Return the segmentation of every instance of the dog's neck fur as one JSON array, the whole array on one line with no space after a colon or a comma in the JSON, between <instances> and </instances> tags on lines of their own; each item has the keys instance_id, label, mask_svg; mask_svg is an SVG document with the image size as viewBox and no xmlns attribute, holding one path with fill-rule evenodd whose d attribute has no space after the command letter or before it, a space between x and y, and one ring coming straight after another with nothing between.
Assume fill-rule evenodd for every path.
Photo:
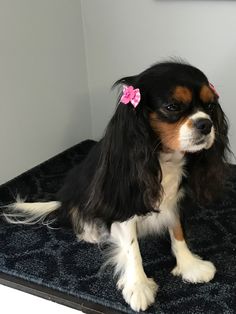
<instances>
[{"instance_id":1,"label":"dog's neck fur","mask_svg":"<svg viewBox=\"0 0 236 314\"><path fill-rule=\"evenodd\" d=\"M180 161L180 163L184 161L184 153L179 151L169 150L168 149L166 150L161 152L159 157L161 165L167 162L173 163L177 163L177 165Z\"/></svg>"}]
</instances>

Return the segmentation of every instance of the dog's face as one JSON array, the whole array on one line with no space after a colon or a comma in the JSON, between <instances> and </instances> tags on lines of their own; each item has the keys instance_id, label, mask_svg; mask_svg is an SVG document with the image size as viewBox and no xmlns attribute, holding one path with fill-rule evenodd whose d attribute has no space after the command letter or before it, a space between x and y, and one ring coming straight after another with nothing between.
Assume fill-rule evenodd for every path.
<instances>
[{"instance_id":1,"label":"dog's face","mask_svg":"<svg viewBox=\"0 0 236 314\"><path fill-rule=\"evenodd\" d=\"M209 83L205 75L199 70L191 66L185 65L168 64L161 74L153 72L145 75L144 80L148 87L148 104L151 110L150 116L150 123L153 130L160 138L162 144L165 149L176 150L186 152L195 152L204 149L209 149L214 143L216 130L215 123L218 121L217 116L217 110L219 110L218 96Z\"/></svg>"}]
</instances>

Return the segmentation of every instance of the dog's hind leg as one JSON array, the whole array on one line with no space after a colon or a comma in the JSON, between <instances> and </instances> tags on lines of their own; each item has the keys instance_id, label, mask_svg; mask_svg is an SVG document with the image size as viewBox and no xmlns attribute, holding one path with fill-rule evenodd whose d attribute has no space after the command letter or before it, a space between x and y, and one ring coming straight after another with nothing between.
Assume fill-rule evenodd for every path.
<instances>
[{"instance_id":1,"label":"dog's hind leg","mask_svg":"<svg viewBox=\"0 0 236 314\"><path fill-rule=\"evenodd\" d=\"M104 242L108 236L108 232L106 227L102 224L98 222L93 222L87 223L86 221L83 226L82 232L78 234L77 232L77 238L80 242L81 240L90 243L97 243Z\"/></svg>"}]
</instances>

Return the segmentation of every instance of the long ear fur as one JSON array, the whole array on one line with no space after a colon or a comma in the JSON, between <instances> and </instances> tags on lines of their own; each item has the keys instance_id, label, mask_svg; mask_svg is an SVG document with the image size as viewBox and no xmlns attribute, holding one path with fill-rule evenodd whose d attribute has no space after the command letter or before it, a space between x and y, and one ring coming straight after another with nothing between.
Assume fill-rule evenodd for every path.
<instances>
[{"instance_id":1,"label":"long ear fur","mask_svg":"<svg viewBox=\"0 0 236 314\"><path fill-rule=\"evenodd\" d=\"M221 195L224 190L227 176L229 175L228 158L231 153L229 146L228 133L228 124L227 119L219 104L217 108L211 115L215 129L216 136L215 141L213 145L210 149L199 152L188 156L190 161L190 166L191 172L189 175L190 185L194 194L195 194L197 200L200 204L204 204L209 203L218 199Z\"/></svg>"},{"instance_id":2,"label":"long ear fur","mask_svg":"<svg viewBox=\"0 0 236 314\"><path fill-rule=\"evenodd\" d=\"M101 143L101 153L99 163L95 175L89 188L90 196L85 208L86 214L98 217L99 215L108 221L115 220L124 221L136 214L139 215L144 215L154 210L156 201L161 198L161 171L155 147L157 139L154 135L149 124L149 115L145 100L144 91L141 90L141 100L138 106L135 110L130 104L126 105L119 103L115 113L110 122ZM130 77L119 80L115 85L122 83L136 87L137 77Z\"/></svg>"}]
</instances>

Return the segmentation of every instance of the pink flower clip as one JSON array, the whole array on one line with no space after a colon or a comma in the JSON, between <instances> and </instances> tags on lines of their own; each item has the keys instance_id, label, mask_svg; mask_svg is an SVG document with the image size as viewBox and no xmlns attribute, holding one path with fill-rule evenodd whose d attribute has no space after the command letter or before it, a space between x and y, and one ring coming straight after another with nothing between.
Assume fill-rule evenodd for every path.
<instances>
[{"instance_id":1,"label":"pink flower clip","mask_svg":"<svg viewBox=\"0 0 236 314\"><path fill-rule=\"evenodd\" d=\"M130 102L133 106L135 108L137 107L139 103L141 98L140 91L138 88L136 89L135 90L133 86L128 86L124 85L123 88L123 94L121 98L120 102L124 104L128 104Z\"/></svg>"},{"instance_id":2,"label":"pink flower clip","mask_svg":"<svg viewBox=\"0 0 236 314\"><path fill-rule=\"evenodd\" d=\"M209 83L209 85L210 89L214 92L217 97L219 98L219 95L215 88L213 84Z\"/></svg>"}]
</instances>

